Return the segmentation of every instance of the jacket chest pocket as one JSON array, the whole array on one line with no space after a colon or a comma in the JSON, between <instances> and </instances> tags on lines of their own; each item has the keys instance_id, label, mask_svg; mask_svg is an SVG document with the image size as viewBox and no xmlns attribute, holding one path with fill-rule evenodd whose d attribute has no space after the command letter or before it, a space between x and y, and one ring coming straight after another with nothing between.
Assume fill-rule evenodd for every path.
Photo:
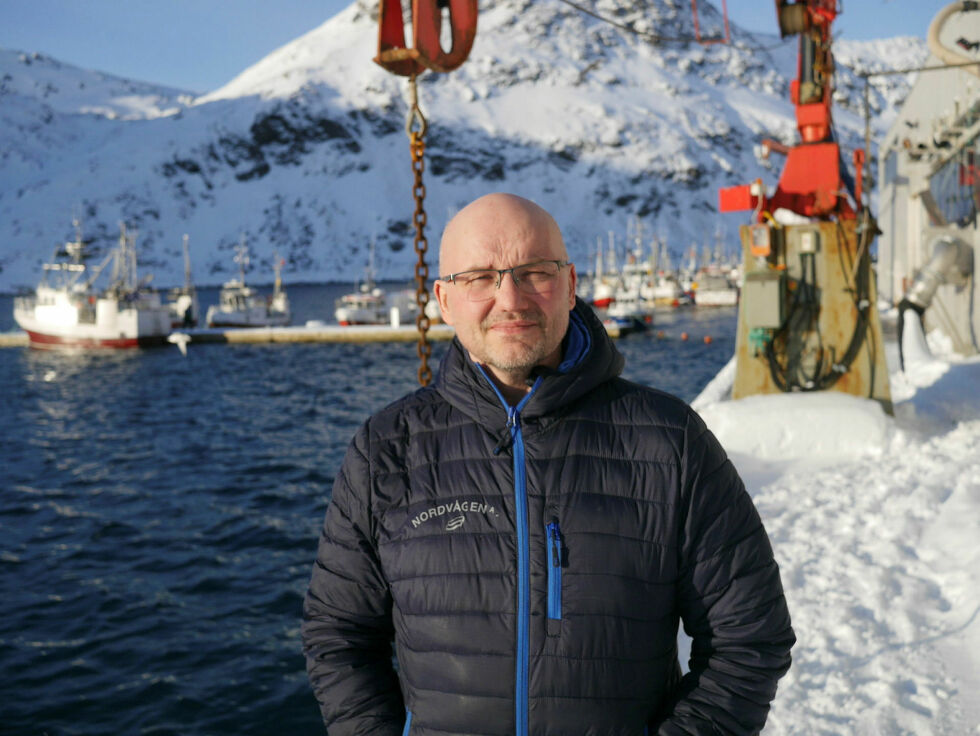
<instances>
[{"instance_id":1,"label":"jacket chest pocket","mask_svg":"<svg viewBox=\"0 0 980 736\"><path fill-rule=\"evenodd\" d=\"M561 631L562 607L562 569L564 558L562 546L563 542L559 521L555 518L546 524L547 570L547 606L546 623L548 636L559 636Z\"/></svg>"}]
</instances>

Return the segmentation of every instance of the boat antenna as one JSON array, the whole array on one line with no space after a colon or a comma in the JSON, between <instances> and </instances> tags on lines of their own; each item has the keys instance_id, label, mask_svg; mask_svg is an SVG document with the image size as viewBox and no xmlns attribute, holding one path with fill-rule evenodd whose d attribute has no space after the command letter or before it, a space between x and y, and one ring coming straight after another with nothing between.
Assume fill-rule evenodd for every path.
<instances>
[{"instance_id":1,"label":"boat antenna","mask_svg":"<svg viewBox=\"0 0 980 736\"><path fill-rule=\"evenodd\" d=\"M71 259L74 264L81 264L83 260L83 248L81 222L79 218L73 216L72 223L75 229L75 241L65 242L65 251ZM57 253L57 247L55 252Z\"/></svg>"},{"instance_id":2,"label":"boat antenna","mask_svg":"<svg viewBox=\"0 0 980 736\"><path fill-rule=\"evenodd\" d=\"M126 285L127 289L131 289L137 292L143 285L139 282L137 268L136 243L138 235L138 230L133 229L127 239L126 266L126 276L127 280Z\"/></svg>"},{"instance_id":3,"label":"boat antenna","mask_svg":"<svg viewBox=\"0 0 980 736\"><path fill-rule=\"evenodd\" d=\"M369 285L369 289L373 289L375 285L375 250L376 244L374 235L372 235L369 245L369 256L367 276L367 280Z\"/></svg>"},{"instance_id":4,"label":"boat antenna","mask_svg":"<svg viewBox=\"0 0 980 736\"><path fill-rule=\"evenodd\" d=\"M192 288L192 283L191 264L189 256L189 236L185 233L182 241L185 270L185 288L189 290Z\"/></svg>"},{"instance_id":5,"label":"boat antenna","mask_svg":"<svg viewBox=\"0 0 980 736\"><path fill-rule=\"evenodd\" d=\"M127 239L125 222L119 220L120 233L118 247L113 256L113 264L110 279L110 288L114 289L118 287L122 279L123 259L125 255L126 245Z\"/></svg>"},{"instance_id":6,"label":"boat antenna","mask_svg":"<svg viewBox=\"0 0 980 736\"><path fill-rule=\"evenodd\" d=\"M598 282L603 279L603 269L604 265L603 260L604 256L603 249L603 241L601 236L597 236L597 245L595 269L595 281Z\"/></svg>"},{"instance_id":7,"label":"boat antenna","mask_svg":"<svg viewBox=\"0 0 980 736\"><path fill-rule=\"evenodd\" d=\"M281 259L277 251L274 250L273 255L273 262L275 279L274 282L274 294L279 294L281 290L281 269L285 262L284 259Z\"/></svg>"},{"instance_id":8,"label":"boat antenna","mask_svg":"<svg viewBox=\"0 0 980 736\"><path fill-rule=\"evenodd\" d=\"M242 232L240 239L240 243L237 247L234 259L239 265L241 285L245 286L245 270L249 262L248 249L246 242L245 234Z\"/></svg>"}]
</instances>

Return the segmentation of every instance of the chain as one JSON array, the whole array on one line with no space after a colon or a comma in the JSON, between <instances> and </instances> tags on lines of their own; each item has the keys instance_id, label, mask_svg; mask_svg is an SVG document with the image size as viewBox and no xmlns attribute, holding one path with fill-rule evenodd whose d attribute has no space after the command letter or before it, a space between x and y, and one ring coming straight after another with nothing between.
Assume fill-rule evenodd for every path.
<instances>
[{"instance_id":1,"label":"chain","mask_svg":"<svg viewBox=\"0 0 980 736\"><path fill-rule=\"evenodd\" d=\"M406 122L406 131L409 137L413 172L414 176L413 193L415 208L413 217L415 228L414 248L418 258L415 269L416 289L416 300L419 309L416 321L419 334L417 346L417 353L420 359L418 378L420 385L427 386L432 378L432 372L427 363L431 354L431 346L427 339L427 332L430 326L430 321L426 313L426 308L429 302L429 293L426 285L429 277L429 270L425 258L428 246L424 231L427 219L424 208L425 188L423 181L425 144L424 139L427 128L427 122L418 105L416 75L412 74L409 81L411 105Z\"/></svg>"}]
</instances>

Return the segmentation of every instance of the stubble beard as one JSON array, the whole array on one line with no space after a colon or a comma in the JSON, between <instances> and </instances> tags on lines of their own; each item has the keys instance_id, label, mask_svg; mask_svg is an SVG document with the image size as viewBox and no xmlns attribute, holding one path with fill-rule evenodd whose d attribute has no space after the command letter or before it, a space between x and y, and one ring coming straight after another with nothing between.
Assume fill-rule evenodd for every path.
<instances>
[{"instance_id":1,"label":"stubble beard","mask_svg":"<svg viewBox=\"0 0 980 736\"><path fill-rule=\"evenodd\" d=\"M557 346L551 345L553 332L556 326L548 323L544 313L517 312L508 314L504 317L488 318L481 323L480 330L484 338L484 354L479 361L500 371L515 374L529 374L531 370L548 358ZM529 337L513 337L502 335L496 337L497 345L490 345L491 328L496 324L514 319L524 321L534 321L541 332L529 341Z\"/></svg>"}]
</instances>

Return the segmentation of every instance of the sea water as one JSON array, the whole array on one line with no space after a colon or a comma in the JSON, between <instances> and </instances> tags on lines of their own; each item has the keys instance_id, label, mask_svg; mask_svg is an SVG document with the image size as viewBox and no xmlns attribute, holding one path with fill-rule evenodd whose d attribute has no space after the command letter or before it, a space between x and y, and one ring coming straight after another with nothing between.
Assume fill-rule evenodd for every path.
<instances>
[{"instance_id":1,"label":"sea water","mask_svg":"<svg viewBox=\"0 0 980 736\"><path fill-rule=\"evenodd\" d=\"M136 734L213 735L324 734L320 717L306 677L299 638L301 605L331 484L352 434L368 414L418 386L416 345L410 344L349 344L190 345L186 358L175 347L104 353L63 353L11 348L0 351L0 734ZM624 377L692 399L734 352L735 309L683 308L657 312L652 330L616 341L626 358ZM314 318L332 322L333 299L350 286L289 286L295 324ZM0 330L13 330L11 297L0 297ZM201 290L202 309L216 300L216 291ZM447 344L435 343L432 361L437 366Z\"/></svg>"}]
</instances>

